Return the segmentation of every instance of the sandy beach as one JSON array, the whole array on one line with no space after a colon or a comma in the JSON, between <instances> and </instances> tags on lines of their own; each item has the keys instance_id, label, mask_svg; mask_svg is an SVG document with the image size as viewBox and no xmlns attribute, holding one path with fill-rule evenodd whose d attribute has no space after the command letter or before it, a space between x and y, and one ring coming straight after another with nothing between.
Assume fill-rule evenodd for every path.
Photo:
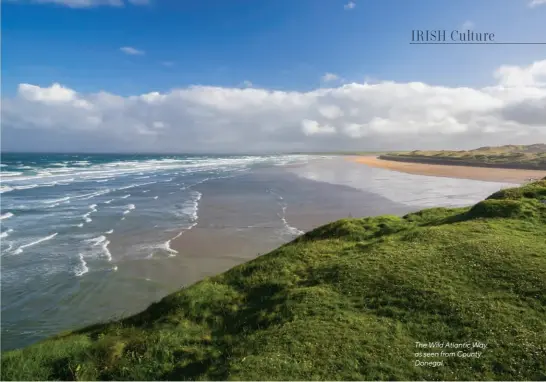
<instances>
[{"instance_id":1,"label":"sandy beach","mask_svg":"<svg viewBox=\"0 0 546 382\"><path fill-rule=\"evenodd\" d=\"M546 171L512 169L492 168L487 168L464 166L436 165L383 160L375 156L355 156L348 158L348 160L366 165L371 167L378 168L418 175L423 175L467 179L496 182L504 182L518 184L524 183L530 179L540 179L546 177Z\"/></svg>"},{"instance_id":2,"label":"sandy beach","mask_svg":"<svg viewBox=\"0 0 546 382\"><path fill-rule=\"evenodd\" d=\"M402 215L428 207L456 207L470 205L511 184L444 177L421 176L362 165L345 157L313 158L297 161L290 166L258 163L241 172L238 165L225 168L226 158L200 159L206 170L185 172L184 167L172 169L172 162L167 162L166 169L152 169L143 174L131 173L104 183L92 179L86 183L87 193L81 191L83 181L63 187L62 193L49 187L22 189L29 201L36 197L40 209L25 214L17 193L11 202L8 193L2 196L6 210L14 213L2 222L6 238L2 238L3 249L23 247L22 253L2 257L2 348L7 349L22 347L63 331L138 312L172 292L266 253L292 240L303 232L342 218L384 215ZM61 197L72 202L44 208L47 202ZM139 165L157 166L157 159L146 159ZM73 172L81 172L80 166L74 166ZM41 216L40 223L36 225L36 216Z\"/></svg>"}]
</instances>

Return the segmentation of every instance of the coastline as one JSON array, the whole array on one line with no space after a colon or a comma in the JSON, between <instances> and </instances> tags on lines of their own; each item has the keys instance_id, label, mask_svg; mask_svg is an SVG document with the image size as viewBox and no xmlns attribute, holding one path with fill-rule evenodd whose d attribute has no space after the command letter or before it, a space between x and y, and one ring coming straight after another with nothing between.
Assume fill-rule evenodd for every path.
<instances>
[{"instance_id":1,"label":"coastline","mask_svg":"<svg viewBox=\"0 0 546 382\"><path fill-rule=\"evenodd\" d=\"M457 207L470 205L509 185L449 178L422 177L367 167L340 157L312 158L306 163L277 166L258 166L247 172L228 177L202 174L192 178L176 177L172 174L164 174L157 187L148 184L140 191L137 187L131 188L132 199L126 199L127 191L83 202L81 211L99 210L92 217L89 234L81 239L91 240L90 252L66 262L64 255L58 258L69 274L62 271L57 272L50 284L34 283L36 315L42 317L39 325L30 318L21 320L20 308L30 301L27 287L27 300L22 301L15 292L9 301L4 293L2 302L10 307L3 311L2 347L6 349L20 348L65 330L136 313L168 294L267 253L289 242L302 233L343 218L388 215L400 216L432 206ZM59 291L66 293L60 304L47 296L59 296ZM44 311L41 306L48 303L60 309ZM7 262L26 258L20 255L3 258ZM125 214L129 202L134 203L135 211ZM44 243L55 245L60 236ZM133 185L133 180L118 186ZM40 294L46 290L45 300ZM81 235L79 226L76 232Z\"/></svg>"},{"instance_id":2,"label":"coastline","mask_svg":"<svg viewBox=\"0 0 546 382\"><path fill-rule=\"evenodd\" d=\"M346 159L350 161L366 165L370 167L378 168L417 175L422 175L476 180L492 182L504 182L518 184L526 183L530 179L543 179L546 175L546 171L496 168L490 168L467 166L441 165L393 161L380 159L376 156L353 156Z\"/></svg>"},{"instance_id":3,"label":"coastline","mask_svg":"<svg viewBox=\"0 0 546 382\"><path fill-rule=\"evenodd\" d=\"M385 365L396 372L396 379L440 380L456 374L470 380L504 379L539 379L546 371L540 346L544 342L545 322L539 294L545 263L536 253L544 253L544 243L535 239L544 235L544 210L541 205L546 179L532 184L495 193L493 197L466 208L440 208L417 211L402 217L386 215L356 219L341 219L322 226L258 258L173 292L134 315L85 327L53 337L24 349L2 353L1 378L7 380L257 380L266 378L280 380L371 380L385 372ZM442 339L467 350L456 357L448 355L415 355L415 344L421 337ZM425 365L434 356L437 368L405 368L398 365ZM359 361L376 359L378 354L385 356L384 364ZM506 234L506 229L518 229L518 241ZM473 366L483 353L483 365ZM513 324L523 316L530 318L517 325ZM512 363L514 368L498 368ZM447 239L457 245L445 245Z\"/></svg>"}]
</instances>

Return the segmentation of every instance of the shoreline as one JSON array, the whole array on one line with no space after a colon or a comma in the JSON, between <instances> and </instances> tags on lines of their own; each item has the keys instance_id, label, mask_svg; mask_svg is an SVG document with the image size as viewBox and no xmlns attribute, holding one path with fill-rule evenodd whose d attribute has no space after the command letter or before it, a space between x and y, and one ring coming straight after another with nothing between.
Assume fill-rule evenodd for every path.
<instances>
[{"instance_id":1,"label":"shoreline","mask_svg":"<svg viewBox=\"0 0 546 382\"><path fill-rule=\"evenodd\" d=\"M418 175L467 179L494 182L504 182L518 184L522 184L532 179L543 179L546 175L546 171L536 170L509 169L499 168L492 168L468 166L428 164L420 163L383 160L376 156L351 156L346 160L366 165L370 167Z\"/></svg>"},{"instance_id":2,"label":"shoreline","mask_svg":"<svg viewBox=\"0 0 546 382\"><path fill-rule=\"evenodd\" d=\"M66 303L61 301L58 312L37 312L48 325L21 320L16 298L12 299L13 306L3 311L3 324L11 323L12 327L2 333L2 345L6 348L18 348L71 328L76 324L93 324L89 311L100 321L138 312L172 292L246 262L280 247L293 239L298 231L306 232L343 218L388 215L400 216L431 206L453 207L472 204L498 190L501 186L494 183L487 184L447 178L419 178L395 172L385 173L336 156L287 166L258 167L232 177L181 179L155 190L135 195L136 212L129 214L126 222L105 220L103 228L95 227L92 231L95 240L102 240L99 235L108 235L108 242L97 258L88 256L76 258L68 267L86 265L86 274L55 279L48 287L66 294ZM189 193L184 191L178 195L171 191L180 187L182 181L192 186ZM177 220L169 220L172 212ZM71 315L62 314L69 308ZM34 298L41 303L41 295ZM108 263L106 256L114 258ZM165 221L156 220L160 215ZM93 221L101 222L98 216ZM8 257L12 260L23 257ZM41 284L34 289L44 288Z\"/></svg>"},{"instance_id":3,"label":"shoreline","mask_svg":"<svg viewBox=\"0 0 546 382\"><path fill-rule=\"evenodd\" d=\"M495 200L484 200L467 209L422 209L402 218L384 215L363 219L339 220L310 231L304 240L295 240L255 259L174 291L138 313L93 324L50 337L23 350L2 352L2 380L172 380L339 379L372 380L385 371L385 366L372 362L360 367L359 362L387 353L386 365L396 372L399 379L449 379L449 375L467 374L469 380L486 380L494 370L496 379L532 378L545 371L544 367L529 372L529 365L543 365L540 352L526 352L530 348L538 348L544 343L546 323L538 294L546 264L535 254L545 252L545 244L535 238L544 236L544 211L539 204L546 186L546 179L533 184L498 193ZM436 338L447 333L452 336L464 335L480 339L475 345L480 351L470 351L459 357L469 359L449 363L432 376L427 368L398 368L417 362L412 341L421 336ZM496 346L487 350L484 366L474 370L468 366L489 344L516 344L510 352ZM495 366L508 364L516 358L518 367L505 372ZM507 229L518 229L518 242L505 234ZM516 327L512 324L522 315L533 318ZM188 359L190 367L176 355L181 348ZM469 333L466 323L476 318L480 317ZM393 324L403 333L392 338ZM87 355L84 366L75 368L82 363L82 354ZM488 297L476 302L476 294ZM494 278L503 274L502 285ZM471 283L460 283L466 279L477 280ZM427 304L431 295L436 304ZM393 315L385 321L385 312ZM313 368L302 366L304 360ZM500 298L507 304L496 304Z\"/></svg>"}]
</instances>

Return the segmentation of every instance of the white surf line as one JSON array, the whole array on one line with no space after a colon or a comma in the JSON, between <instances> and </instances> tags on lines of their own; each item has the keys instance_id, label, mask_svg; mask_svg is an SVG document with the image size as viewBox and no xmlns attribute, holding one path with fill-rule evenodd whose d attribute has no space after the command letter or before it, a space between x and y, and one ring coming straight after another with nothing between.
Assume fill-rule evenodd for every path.
<instances>
[{"instance_id":1,"label":"white surf line","mask_svg":"<svg viewBox=\"0 0 546 382\"><path fill-rule=\"evenodd\" d=\"M112 190L110 189L106 189L104 190L99 190L99 191L87 194L81 195L72 196L71 198L74 199L86 200L102 195L112 192Z\"/></svg>"},{"instance_id":2,"label":"white surf line","mask_svg":"<svg viewBox=\"0 0 546 382\"><path fill-rule=\"evenodd\" d=\"M56 236L58 235L58 233L54 233L54 234L48 236L35 241L28 244L23 245L19 247L15 252L14 250L14 254L18 254L22 253L24 248L29 248L27 247L33 246L42 242L52 239Z\"/></svg>"},{"instance_id":3,"label":"white surf line","mask_svg":"<svg viewBox=\"0 0 546 382\"><path fill-rule=\"evenodd\" d=\"M10 229L6 230L7 231L1 233L0 236L0 238L4 238L8 237L8 236L12 231L13 233L13 229Z\"/></svg>"},{"instance_id":4,"label":"white surf line","mask_svg":"<svg viewBox=\"0 0 546 382\"><path fill-rule=\"evenodd\" d=\"M93 246L96 246L101 245L101 247L102 251L109 262L113 261L112 260L112 255L108 248L108 246L110 243L110 241L106 239L105 235L100 235L100 236L90 239L84 241L93 243L92 247Z\"/></svg>"},{"instance_id":5,"label":"white surf line","mask_svg":"<svg viewBox=\"0 0 546 382\"><path fill-rule=\"evenodd\" d=\"M136 208L134 204L129 204L127 207L127 211L126 209L123 213L124 215L128 214L133 210Z\"/></svg>"},{"instance_id":6,"label":"white surf line","mask_svg":"<svg viewBox=\"0 0 546 382\"><path fill-rule=\"evenodd\" d=\"M83 254L80 253L79 255L80 263L78 267L77 266L74 272L75 276L80 277L89 271L89 269L85 260L84 259Z\"/></svg>"},{"instance_id":7,"label":"white surf line","mask_svg":"<svg viewBox=\"0 0 546 382\"><path fill-rule=\"evenodd\" d=\"M85 242L89 242L93 243L93 246L99 245L100 244L106 240L106 237L102 235L100 235L100 236L89 239L86 239Z\"/></svg>"},{"instance_id":8,"label":"white surf line","mask_svg":"<svg viewBox=\"0 0 546 382\"><path fill-rule=\"evenodd\" d=\"M110 241L106 240L102 245L102 249L105 254L108 261L109 262L113 261L112 260L112 255L108 248L108 246L110 243Z\"/></svg>"},{"instance_id":9,"label":"white surf line","mask_svg":"<svg viewBox=\"0 0 546 382\"><path fill-rule=\"evenodd\" d=\"M182 231L172 238L168 240L163 244L160 247L160 248L165 250L165 251L169 252L169 257L175 257L178 252L170 247L170 245L171 241L176 239L181 236L184 231ZM151 255L153 256L153 252Z\"/></svg>"},{"instance_id":10,"label":"white surf line","mask_svg":"<svg viewBox=\"0 0 546 382\"><path fill-rule=\"evenodd\" d=\"M190 185L186 187L180 188L183 189L183 188L187 189L191 188L195 186L203 183L211 179L212 178L208 177L202 180Z\"/></svg>"},{"instance_id":11,"label":"white surf line","mask_svg":"<svg viewBox=\"0 0 546 382\"><path fill-rule=\"evenodd\" d=\"M7 212L7 213L0 215L0 220L4 220L10 218L14 216L14 214L10 212Z\"/></svg>"},{"instance_id":12,"label":"white surf line","mask_svg":"<svg viewBox=\"0 0 546 382\"><path fill-rule=\"evenodd\" d=\"M25 185L17 186L13 187L13 189L18 190L22 190L36 188L41 186L37 184L32 184L30 185Z\"/></svg>"},{"instance_id":13,"label":"white surf line","mask_svg":"<svg viewBox=\"0 0 546 382\"><path fill-rule=\"evenodd\" d=\"M175 236L167 241L159 247L169 252L169 257L175 257L178 252L170 247L171 242L179 237L185 232L190 230L197 225L198 216L199 202L202 197L202 193L197 191L193 191L196 193L196 197L193 201L193 206L191 214L185 214L190 216L192 223L190 226L184 229ZM150 254L150 258L154 255L152 254L154 253Z\"/></svg>"},{"instance_id":14,"label":"white surf line","mask_svg":"<svg viewBox=\"0 0 546 382\"><path fill-rule=\"evenodd\" d=\"M97 211L96 206L97 208L97 204L93 204L88 207L92 210L91 211L83 215L82 217L86 223L88 223L92 221L92 220L93 219L89 218L90 214ZM79 225L78 225L79 227L81 226Z\"/></svg>"},{"instance_id":15,"label":"white surf line","mask_svg":"<svg viewBox=\"0 0 546 382\"><path fill-rule=\"evenodd\" d=\"M282 206L282 217L280 217L282 222L285 227L290 234L299 236L305 233L304 231L300 230L299 229L288 224L288 223L285 217L285 214L287 206Z\"/></svg>"},{"instance_id":16,"label":"white surf line","mask_svg":"<svg viewBox=\"0 0 546 382\"><path fill-rule=\"evenodd\" d=\"M13 247L13 242L12 244L10 241L9 246L4 252L5 253L10 252Z\"/></svg>"},{"instance_id":17,"label":"white surf line","mask_svg":"<svg viewBox=\"0 0 546 382\"><path fill-rule=\"evenodd\" d=\"M115 231L113 229L109 229L111 230L105 232L105 234L111 234Z\"/></svg>"},{"instance_id":18,"label":"white surf line","mask_svg":"<svg viewBox=\"0 0 546 382\"><path fill-rule=\"evenodd\" d=\"M54 200L44 201L44 203L49 204L55 204L66 203L70 202L71 199L75 199L86 200L102 195L106 194L112 191L113 190L107 189L106 190L102 190L95 192L81 195L67 196L64 197L60 199Z\"/></svg>"},{"instance_id":19,"label":"white surf line","mask_svg":"<svg viewBox=\"0 0 546 382\"><path fill-rule=\"evenodd\" d=\"M202 197L202 193L201 193L197 191L192 191L193 195L195 199L185 202L186 206L182 209L182 213L185 215L190 216L192 222L196 222L198 219L199 201L200 201ZM188 207L187 204L191 204Z\"/></svg>"},{"instance_id":20,"label":"white surf line","mask_svg":"<svg viewBox=\"0 0 546 382\"><path fill-rule=\"evenodd\" d=\"M292 226L287 222L286 217L286 213L287 205L285 201L284 203L284 199L281 195L270 189L268 189L265 191L273 195L277 198L277 203L282 209L282 216L281 214L277 214L277 215L281 220L285 228L288 232L289 234L298 236L304 234L305 232L297 228Z\"/></svg>"},{"instance_id":21,"label":"white surf line","mask_svg":"<svg viewBox=\"0 0 546 382\"><path fill-rule=\"evenodd\" d=\"M154 181L155 182L150 182L139 184L135 184L118 188L117 190L123 190L132 188L139 187L143 186L158 183Z\"/></svg>"}]
</instances>

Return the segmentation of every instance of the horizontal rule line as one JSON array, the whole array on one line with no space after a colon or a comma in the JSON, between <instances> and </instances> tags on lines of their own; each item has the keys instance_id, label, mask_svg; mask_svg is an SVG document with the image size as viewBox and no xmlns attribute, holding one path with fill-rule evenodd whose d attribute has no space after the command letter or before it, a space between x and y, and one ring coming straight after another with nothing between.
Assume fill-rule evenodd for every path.
<instances>
[{"instance_id":1,"label":"horizontal rule line","mask_svg":"<svg viewBox=\"0 0 546 382\"><path fill-rule=\"evenodd\" d=\"M417 45L546 45L546 42L411 42L408 44Z\"/></svg>"}]
</instances>

